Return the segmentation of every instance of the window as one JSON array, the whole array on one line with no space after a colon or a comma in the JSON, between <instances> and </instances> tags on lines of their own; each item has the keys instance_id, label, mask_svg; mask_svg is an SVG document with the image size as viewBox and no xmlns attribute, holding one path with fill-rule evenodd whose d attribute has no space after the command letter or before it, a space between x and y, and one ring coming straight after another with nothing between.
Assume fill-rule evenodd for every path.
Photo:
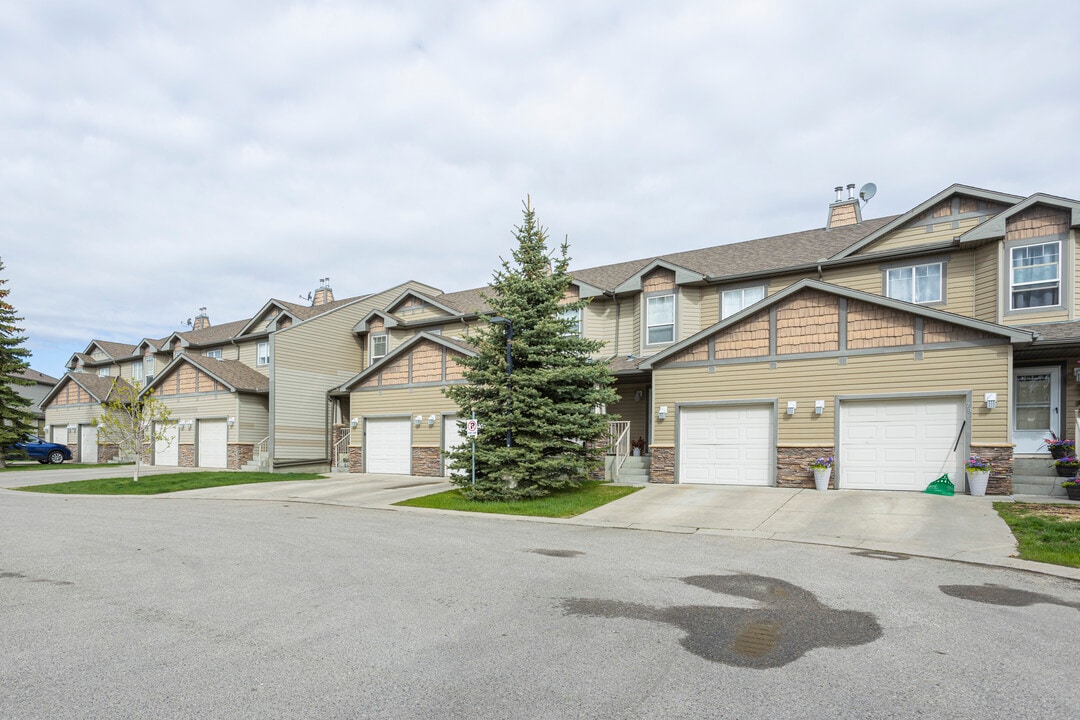
<instances>
[{"instance_id":1,"label":"window","mask_svg":"<svg viewBox=\"0 0 1080 720\"><path fill-rule=\"evenodd\" d=\"M757 286L730 290L726 290L721 293L721 302L722 306L721 319L724 319L763 299L765 295L765 290L764 286Z\"/></svg>"},{"instance_id":2,"label":"window","mask_svg":"<svg viewBox=\"0 0 1080 720\"><path fill-rule=\"evenodd\" d=\"M582 332L582 308L564 310L559 313L558 317L563 320L569 321L571 324L567 334L572 335L581 336Z\"/></svg>"},{"instance_id":3,"label":"window","mask_svg":"<svg viewBox=\"0 0 1080 720\"><path fill-rule=\"evenodd\" d=\"M270 353L269 342L259 342L257 345L257 359L256 361L258 366L264 366L270 364Z\"/></svg>"},{"instance_id":4,"label":"window","mask_svg":"<svg viewBox=\"0 0 1080 720\"><path fill-rule=\"evenodd\" d=\"M674 314L675 294L647 297L646 322L646 344L650 345L673 342L674 338Z\"/></svg>"},{"instance_id":5,"label":"window","mask_svg":"<svg viewBox=\"0 0 1080 720\"><path fill-rule=\"evenodd\" d=\"M143 362L143 369L145 373L146 377L151 378L155 375L155 358L152 356L146 356Z\"/></svg>"},{"instance_id":6,"label":"window","mask_svg":"<svg viewBox=\"0 0 1080 720\"><path fill-rule=\"evenodd\" d=\"M215 349L205 351L205 356L209 358L213 358L222 359L222 350L219 348Z\"/></svg>"},{"instance_id":7,"label":"window","mask_svg":"<svg viewBox=\"0 0 1080 720\"><path fill-rule=\"evenodd\" d=\"M107 366L98 368L97 374L102 377L106 377L110 376L110 368Z\"/></svg>"},{"instance_id":8,"label":"window","mask_svg":"<svg viewBox=\"0 0 1080 720\"><path fill-rule=\"evenodd\" d=\"M370 349L371 363L387 355L387 346L388 336L384 334L370 336Z\"/></svg>"},{"instance_id":9,"label":"window","mask_svg":"<svg viewBox=\"0 0 1080 720\"><path fill-rule=\"evenodd\" d=\"M1016 247L1011 248L1010 286L1011 296L1011 309L1055 306L1060 304L1060 241L1042 244Z\"/></svg>"},{"instance_id":10,"label":"window","mask_svg":"<svg viewBox=\"0 0 1080 720\"><path fill-rule=\"evenodd\" d=\"M913 303L930 303L942 301L942 285L943 263L935 263L896 268L886 269L886 295L891 298Z\"/></svg>"},{"instance_id":11,"label":"window","mask_svg":"<svg viewBox=\"0 0 1080 720\"><path fill-rule=\"evenodd\" d=\"M143 370L144 370L142 361L136 361L132 363L131 371L132 369L132 380L138 382L142 382L144 377L143 374Z\"/></svg>"}]
</instances>

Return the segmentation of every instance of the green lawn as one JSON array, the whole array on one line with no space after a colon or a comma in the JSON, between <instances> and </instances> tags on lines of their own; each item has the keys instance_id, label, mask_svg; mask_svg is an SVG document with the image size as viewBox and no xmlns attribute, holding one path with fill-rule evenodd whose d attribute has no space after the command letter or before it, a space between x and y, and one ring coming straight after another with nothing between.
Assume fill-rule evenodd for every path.
<instances>
[{"instance_id":1,"label":"green lawn","mask_svg":"<svg viewBox=\"0 0 1080 720\"><path fill-rule=\"evenodd\" d=\"M317 473L269 473L206 471L141 476L137 483L129 476L19 487L14 489L30 492L65 494L112 495L150 495L195 489L254 483L317 479L325 476Z\"/></svg>"},{"instance_id":2,"label":"green lawn","mask_svg":"<svg viewBox=\"0 0 1080 720\"><path fill-rule=\"evenodd\" d=\"M42 464L35 461L28 462L24 461L6 461L9 463L0 472L16 471L59 470L101 467L97 464L81 463L71 463L69 462L57 465L49 464ZM120 467L133 465L131 463L114 463L113 465ZM13 465L12 462L19 463Z\"/></svg>"},{"instance_id":3,"label":"green lawn","mask_svg":"<svg viewBox=\"0 0 1080 720\"><path fill-rule=\"evenodd\" d=\"M1017 503L995 502L994 508L1009 526L1018 542L1021 558L1028 560L1080 568L1080 508L1076 505L1047 505L1031 503Z\"/></svg>"},{"instance_id":4,"label":"green lawn","mask_svg":"<svg viewBox=\"0 0 1080 720\"><path fill-rule=\"evenodd\" d=\"M637 491L641 487L627 486L615 486L598 482L588 482L578 489L560 492L541 498L508 502L480 502L467 500L456 489L403 501L395 505L461 511L484 512L488 513L563 518L573 517L613 501Z\"/></svg>"}]
</instances>

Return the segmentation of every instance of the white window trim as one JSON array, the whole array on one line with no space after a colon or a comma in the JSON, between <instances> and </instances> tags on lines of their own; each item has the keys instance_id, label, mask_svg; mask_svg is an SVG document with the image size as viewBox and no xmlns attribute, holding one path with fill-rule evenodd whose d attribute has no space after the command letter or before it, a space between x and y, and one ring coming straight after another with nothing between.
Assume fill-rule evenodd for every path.
<instances>
[{"instance_id":1,"label":"white window trim","mask_svg":"<svg viewBox=\"0 0 1080 720\"><path fill-rule=\"evenodd\" d=\"M369 336L369 356L370 358L369 365L381 359L387 355L389 350L389 337L388 333L379 333ZM375 339L382 339L384 343L383 353L379 355L375 355Z\"/></svg>"},{"instance_id":2,"label":"white window trim","mask_svg":"<svg viewBox=\"0 0 1080 720\"><path fill-rule=\"evenodd\" d=\"M222 359L222 348L217 348L205 351L204 356L210 358Z\"/></svg>"},{"instance_id":3,"label":"white window trim","mask_svg":"<svg viewBox=\"0 0 1080 720\"><path fill-rule=\"evenodd\" d=\"M258 342L256 348L256 362L257 366L266 366L270 364L270 347L268 341ZM265 348L265 354L263 354L263 348Z\"/></svg>"},{"instance_id":4,"label":"white window trim","mask_svg":"<svg viewBox=\"0 0 1080 720\"><path fill-rule=\"evenodd\" d=\"M142 382L144 378L144 368L143 361L134 361L131 366L132 379L137 382Z\"/></svg>"},{"instance_id":5,"label":"white window trim","mask_svg":"<svg viewBox=\"0 0 1080 720\"><path fill-rule=\"evenodd\" d=\"M584 330L583 322L584 318L583 308L579 307L577 308L560 310L559 317L571 320L576 323L576 330L572 330L568 334L582 337ZM571 318L570 315L572 313L576 314L576 318Z\"/></svg>"},{"instance_id":6,"label":"white window trim","mask_svg":"<svg viewBox=\"0 0 1080 720\"><path fill-rule=\"evenodd\" d=\"M1065 291L1062 273L1062 266L1065 260L1064 255L1064 245L1060 239L1041 238L1033 242L1027 242L1014 244L1007 247L1007 262L1006 267L1008 291L1007 306L1009 312L1040 311L1064 307L1065 302ZM1044 280L1027 283L1013 284L1013 259L1015 250L1046 245L1056 245L1058 249L1057 258L1057 272L1054 280ZM1024 285L1033 286L1051 282L1057 282L1058 302L1050 305L1031 306L1020 308L1014 307L1014 292L1018 288L1022 290Z\"/></svg>"},{"instance_id":7,"label":"white window trim","mask_svg":"<svg viewBox=\"0 0 1080 720\"><path fill-rule=\"evenodd\" d=\"M759 289L762 291L762 298L750 304L755 304L766 298L768 294L768 290L766 286L762 284L749 285L736 287L728 287L719 289L719 297L721 320L725 319L751 306L749 305L743 305L739 310L729 313L725 313L724 308L724 294L732 292L740 292L745 293L746 290Z\"/></svg>"},{"instance_id":8,"label":"white window trim","mask_svg":"<svg viewBox=\"0 0 1080 720\"><path fill-rule=\"evenodd\" d=\"M644 307L643 314L644 328L643 345L647 347L656 347L673 344L677 339L677 329L678 309L677 292L664 290L646 294L643 299ZM649 308L651 300L672 297L672 322L649 324ZM649 329L664 327L669 325L672 329L672 337L671 341L649 342Z\"/></svg>"},{"instance_id":9,"label":"white window trim","mask_svg":"<svg viewBox=\"0 0 1080 720\"><path fill-rule=\"evenodd\" d=\"M111 369L107 366L97 368L97 375L100 377L107 377L111 376L110 370Z\"/></svg>"},{"instance_id":10,"label":"white window trim","mask_svg":"<svg viewBox=\"0 0 1080 720\"><path fill-rule=\"evenodd\" d=\"M947 268L945 261L933 261L929 262L900 265L892 265L884 269L884 295L891 299L895 299L915 304L936 305L944 304L946 300ZM939 265L939 276L938 299L919 301L914 298L916 286L915 269L928 266ZM892 295L889 276L890 272L909 269L912 271L912 299L898 298Z\"/></svg>"}]
</instances>

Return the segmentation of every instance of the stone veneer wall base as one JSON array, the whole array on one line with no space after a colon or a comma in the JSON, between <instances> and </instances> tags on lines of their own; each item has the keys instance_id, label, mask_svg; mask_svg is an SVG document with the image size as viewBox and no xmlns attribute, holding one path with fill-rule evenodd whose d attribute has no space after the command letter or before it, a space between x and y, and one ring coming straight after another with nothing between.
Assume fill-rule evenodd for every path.
<instances>
[{"instance_id":1,"label":"stone veneer wall base","mask_svg":"<svg viewBox=\"0 0 1080 720\"><path fill-rule=\"evenodd\" d=\"M348 446L348 458L349 460L348 473L362 473L362 447L356 446Z\"/></svg>"},{"instance_id":2,"label":"stone veneer wall base","mask_svg":"<svg viewBox=\"0 0 1080 720\"><path fill-rule=\"evenodd\" d=\"M674 447L652 445L650 449L649 483L671 484L675 483L674 467L675 451Z\"/></svg>"},{"instance_id":3,"label":"stone veneer wall base","mask_svg":"<svg viewBox=\"0 0 1080 720\"><path fill-rule=\"evenodd\" d=\"M411 470L411 474L415 476L430 476L437 477L442 475L441 460L441 450L437 447L413 447L411 459L412 463Z\"/></svg>"},{"instance_id":4,"label":"stone veneer wall base","mask_svg":"<svg viewBox=\"0 0 1080 720\"><path fill-rule=\"evenodd\" d=\"M821 457L826 457L834 455L834 447L777 447L776 487L797 488L816 488L813 473L809 468L810 463ZM835 488L835 470L829 484L829 488Z\"/></svg>"},{"instance_id":5,"label":"stone veneer wall base","mask_svg":"<svg viewBox=\"0 0 1080 720\"><path fill-rule=\"evenodd\" d=\"M189 443L187 444L182 443L178 445L178 467L195 467L195 459L194 444Z\"/></svg>"},{"instance_id":6,"label":"stone veneer wall base","mask_svg":"<svg viewBox=\"0 0 1080 720\"><path fill-rule=\"evenodd\" d=\"M235 470L241 469L243 465L254 459L254 444L244 443L229 443L227 447L227 468Z\"/></svg>"}]
</instances>

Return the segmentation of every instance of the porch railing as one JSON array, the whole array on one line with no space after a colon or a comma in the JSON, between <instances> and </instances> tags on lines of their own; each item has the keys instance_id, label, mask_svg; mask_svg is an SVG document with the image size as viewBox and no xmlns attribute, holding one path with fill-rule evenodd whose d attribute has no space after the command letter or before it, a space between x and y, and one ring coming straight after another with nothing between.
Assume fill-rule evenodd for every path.
<instances>
[{"instance_id":1,"label":"porch railing","mask_svg":"<svg viewBox=\"0 0 1080 720\"><path fill-rule=\"evenodd\" d=\"M257 464L259 470L262 471L268 470L269 464L269 453L268 449L269 441L269 435L254 445L253 452L253 459Z\"/></svg>"},{"instance_id":2,"label":"porch railing","mask_svg":"<svg viewBox=\"0 0 1080 720\"><path fill-rule=\"evenodd\" d=\"M346 429L343 435L333 444L333 453L332 457L333 467L345 470L348 466L348 448L351 437L352 429Z\"/></svg>"},{"instance_id":3,"label":"porch railing","mask_svg":"<svg viewBox=\"0 0 1080 720\"><path fill-rule=\"evenodd\" d=\"M630 421L611 421L609 425L609 454L614 455L613 476L617 480L618 474L630 452L631 447L630 438Z\"/></svg>"}]
</instances>

